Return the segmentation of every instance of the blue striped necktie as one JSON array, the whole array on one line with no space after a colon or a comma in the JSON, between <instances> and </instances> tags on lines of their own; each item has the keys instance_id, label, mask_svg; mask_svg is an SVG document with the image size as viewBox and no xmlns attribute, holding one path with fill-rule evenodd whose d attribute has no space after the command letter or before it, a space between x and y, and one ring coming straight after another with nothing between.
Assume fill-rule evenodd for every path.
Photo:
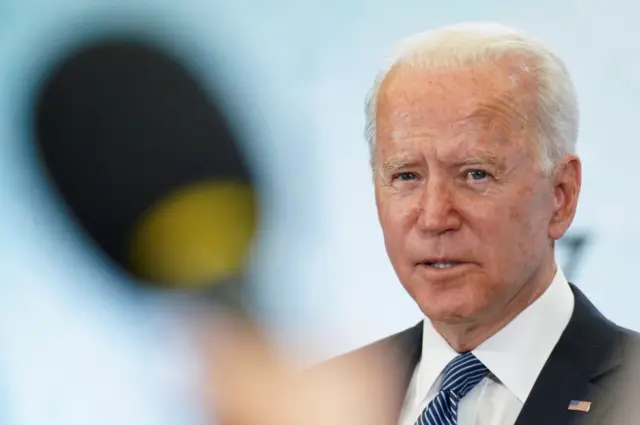
<instances>
[{"instance_id":1,"label":"blue striped necktie","mask_svg":"<svg viewBox=\"0 0 640 425\"><path fill-rule=\"evenodd\" d=\"M459 355L446 366L440 391L424 410L418 419L415 425L457 425L458 405L461 399L485 377L489 372L487 368L470 351Z\"/></svg>"}]
</instances>

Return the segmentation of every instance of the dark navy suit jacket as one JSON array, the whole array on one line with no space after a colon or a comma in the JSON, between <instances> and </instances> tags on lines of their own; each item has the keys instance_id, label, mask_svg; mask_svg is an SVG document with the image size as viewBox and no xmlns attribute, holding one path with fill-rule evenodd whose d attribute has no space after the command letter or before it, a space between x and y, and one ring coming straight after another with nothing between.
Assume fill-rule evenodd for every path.
<instances>
[{"instance_id":1,"label":"dark navy suit jacket","mask_svg":"<svg viewBox=\"0 0 640 425\"><path fill-rule=\"evenodd\" d=\"M617 325L603 316L579 289L570 284L575 297L575 305L570 321L542 370L517 420L516 425L607 425L640 424L640 335ZM376 388L373 392L379 399L371 400L371 411L366 415L368 424L396 425L411 376L421 356L423 322L413 327L359 349L335 358L323 364L321 368L341 365L351 368L363 368L372 379L372 383ZM572 400L592 402L589 412L572 411L567 408ZM381 405L387 407L376 412Z\"/></svg>"}]
</instances>

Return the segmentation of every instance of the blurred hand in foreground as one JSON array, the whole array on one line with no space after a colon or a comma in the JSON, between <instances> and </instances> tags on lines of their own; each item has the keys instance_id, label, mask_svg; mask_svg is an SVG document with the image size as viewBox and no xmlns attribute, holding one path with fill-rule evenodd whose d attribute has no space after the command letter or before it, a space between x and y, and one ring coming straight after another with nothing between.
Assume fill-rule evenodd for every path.
<instances>
[{"instance_id":1,"label":"blurred hand in foreground","mask_svg":"<svg viewBox=\"0 0 640 425\"><path fill-rule=\"evenodd\" d=\"M217 422L223 425L343 425L387 423L400 394L395 390L390 372L383 369L384 363L376 358L354 357L339 364L329 362L303 373L297 372L294 366L276 354L259 330L246 322L229 318L221 320L216 318L214 327L209 324L199 328L206 361L205 392L206 402Z\"/></svg>"}]
</instances>

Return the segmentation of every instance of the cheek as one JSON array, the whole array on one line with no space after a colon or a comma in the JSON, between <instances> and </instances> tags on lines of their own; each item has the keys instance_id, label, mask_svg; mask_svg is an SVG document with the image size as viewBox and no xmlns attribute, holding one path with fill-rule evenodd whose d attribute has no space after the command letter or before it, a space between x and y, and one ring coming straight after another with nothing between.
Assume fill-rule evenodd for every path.
<instances>
[{"instance_id":1,"label":"cheek","mask_svg":"<svg viewBox=\"0 0 640 425\"><path fill-rule=\"evenodd\" d=\"M527 213L527 208L521 205L511 207L509 219L510 217L511 229L511 238L516 244L518 256L525 260L533 258L533 251L532 247L535 239L534 235L535 231L535 227L531 217Z\"/></svg>"},{"instance_id":2,"label":"cheek","mask_svg":"<svg viewBox=\"0 0 640 425\"><path fill-rule=\"evenodd\" d=\"M466 241L479 255L491 275L501 275L508 273L508 269L533 257L532 243L536 238L536 230L538 226L534 226L535 218L526 213L532 209L526 199L512 197L510 202L505 202L505 199L486 199L481 202L470 200L464 204L463 216L469 227L469 233L463 231L464 236L471 238Z\"/></svg>"},{"instance_id":3,"label":"cheek","mask_svg":"<svg viewBox=\"0 0 640 425\"><path fill-rule=\"evenodd\" d=\"M408 198L400 199L398 196L386 194L377 196L376 201L379 221L382 229L386 247L390 257L394 258L401 253L405 244L406 238L412 227L412 220L416 213L416 209Z\"/></svg>"},{"instance_id":4,"label":"cheek","mask_svg":"<svg viewBox=\"0 0 640 425\"><path fill-rule=\"evenodd\" d=\"M544 199L529 195L517 198L503 210L495 213L491 224L487 228L492 229L497 240L493 240L499 252L494 252L495 257L500 259L496 265L501 268L500 272L507 273L510 266L517 269L524 265L536 263L546 243L547 227L545 220L545 210Z\"/></svg>"}]
</instances>

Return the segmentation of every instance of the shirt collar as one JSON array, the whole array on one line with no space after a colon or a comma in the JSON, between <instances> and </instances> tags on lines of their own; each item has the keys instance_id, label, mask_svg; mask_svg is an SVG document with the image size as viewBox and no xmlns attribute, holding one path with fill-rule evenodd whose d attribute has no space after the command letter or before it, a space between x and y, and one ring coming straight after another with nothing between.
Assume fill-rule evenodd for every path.
<instances>
[{"instance_id":1,"label":"shirt collar","mask_svg":"<svg viewBox=\"0 0 640 425\"><path fill-rule=\"evenodd\" d=\"M574 302L573 294L563 273L558 266L553 282L542 295L503 328L484 342L472 352L523 404L527 398L538 376L569 321L573 312ZM445 367L458 353L453 350L443 337L436 332L429 321L425 319L422 353L422 360L418 366L417 397L423 398L436 383Z\"/></svg>"}]
</instances>

